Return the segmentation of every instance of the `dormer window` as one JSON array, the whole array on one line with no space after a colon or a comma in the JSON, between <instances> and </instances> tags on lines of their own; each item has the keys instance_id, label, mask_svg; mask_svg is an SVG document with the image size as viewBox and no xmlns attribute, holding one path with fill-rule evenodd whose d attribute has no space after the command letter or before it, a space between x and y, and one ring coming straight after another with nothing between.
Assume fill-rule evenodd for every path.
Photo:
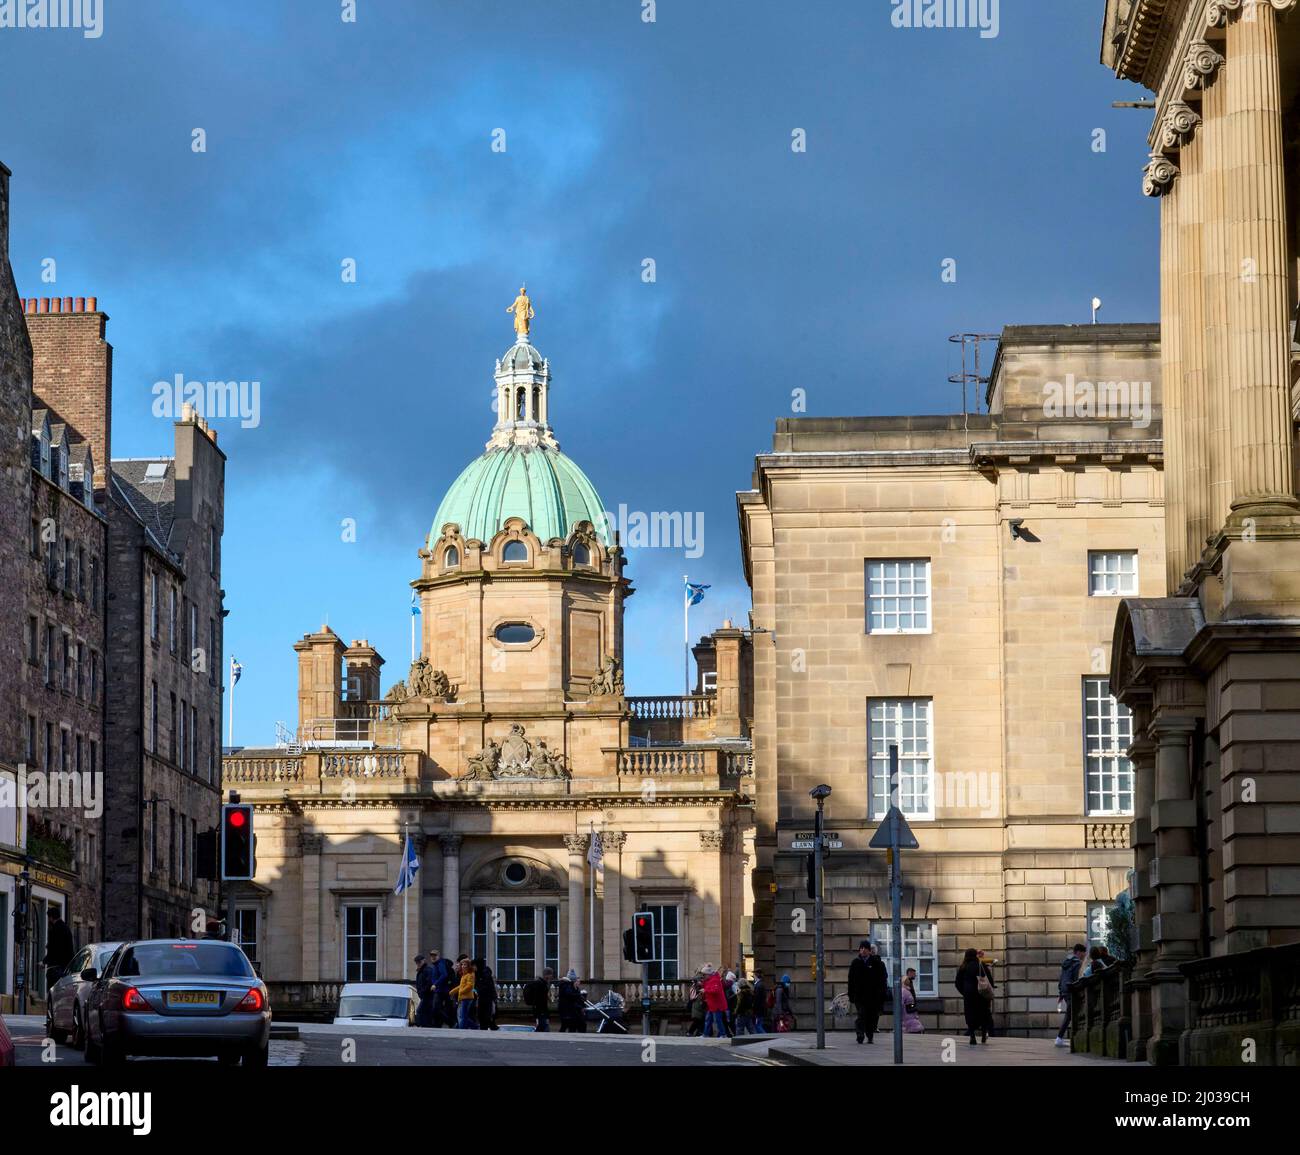
<instances>
[{"instance_id":1,"label":"dormer window","mask_svg":"<svg viewBox=\"0 0 1300 1155\"><path fill-rule=\"evenodd\" d=\"M502 552L502 560L506 563L527 563L529 559L528 547L523 541L513 540L506 543Z\"/></svg>"},{"instance_id":2,"label":"dormer window","mask_svg":"<svg viewBox=\"0 0 1300 1155\"><path fill-rule=\"evenodd\" d=\"M51 446L47 433L43 430L38 436L38 451L39 471L42 476L47 478L51 476Z\"/></svg>"},{"instance_id":3,"label":"dormer window","mask_svg":"<svg viewBox=\"0 0 1300 1155\"><path fill-rule=\"evenodd\" d=\"M443 568L450 568L458 566L460 561L458 549L454 546L449 546L444 553L443 564Z\"/></svg>"},{"instance_id":4,"label":"dormer window","mask_svg":"<svg viewBox=\"0 0 1300 1155\"><path fill-rule=\"evenodd\" d=\"M573 545L572 555L574 565L581 566L587 566L591 564L591 556L589 548L584 544L580 542Z\"/></svg>"}]
</instances>

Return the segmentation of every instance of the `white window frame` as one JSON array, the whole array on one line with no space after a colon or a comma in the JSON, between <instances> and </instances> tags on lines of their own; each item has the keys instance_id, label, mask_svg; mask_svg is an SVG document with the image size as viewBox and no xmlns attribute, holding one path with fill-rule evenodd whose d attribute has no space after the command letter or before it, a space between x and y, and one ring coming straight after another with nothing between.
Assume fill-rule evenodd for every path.
<instances>
[{"instance_id":1,"label":"white window frame","mask_svg":"<svg viewBox=\"0 0 1300 1155\"><path fill-rule=\"evenodd\" d=\"M1088 592L1090 597L1122 597L1137 596L1139 589L1139 562L1137 550L1093 550L1088 552ZM1132 573L1126 571L1123 562L1132 558Z\"/></svg>"},{"instance_id":2,"label":"white window frame","mask_svg":"<svg viewBox=\"0 0 1300 1155\"><path fill-rule=\"evenodd\" d=\"M1110 694L1108 677L1085 677L1082 682L1082 736L1084 767L1084 812L1087 817L1133 816L1134 770L1124 751L1132 738L1132 713ZM1094 776L1098 782L1098 793L1103 804L1095 809L1092 805ZM1131 802L1127 808L1119 807L1119 796L1126 793ZM1095 720L1095 734L1089 725ZM1097 711L1092 711L1093 703L1097 703ZM1127 789L1121 789L1127 777ZM1113 805L1104 805L1109 800Z\"/></svg>"},{"instance_id":3,"label":"white window frame","mask_svg":"<svg viewBox=\"0 0 1300 1155\"><path fill-rule=\"evenodd\" d=\"M340 938L343 978L343 982L371 982L380 981L380 970L382 926L382 912L379 903L371 901L345 902L342 907L342 931ZM373 937L374 945L374 974L367 976L364 969L368 962L363 957L356 960L360 973L355 977L349 973L349 943L351 938L359 938L362 942ZM348 929L349 912L355 909L360 910L368 909L374 911L374 934L370 935L364 933L354 936L349 934Z\"/></svg>"},{"instance_id":4,"label":"white window frame","mask_svg":"<svg viewBox=\"0 0 1300 1155\"><path fill-rule=\"evenodd\" d=\"M678 901L654 901L647 899L644 908L649 910L654 916L654 938L657 961L650 964L651 982L668 982L677 981L682 978L682 947L684 939L684 913L683 904ZM675 953L670 960L663 960L663 947L667 937L664 932L662 912L670 909L676 911L676 927L671 936ZM675 972L670 976L664 976L662 967L665 961L670 961Z\"/></svg>"},{"instance_id":5,"label":"white window frame","mask_svg":"<svg viewBox=\"0 0 1300 1155\"><path fill-rule=\"evenodd\" d=\"M908 967L914 967L917 971L916 994L918 998L936 998L940 996L940 984L937 923L905 920L902 925L904 951L901 960L895 958L891 938L892 927L889 921L874 921L871 926L871 941L875 944L888 970L890 989L903 978ZM923 962L930 963L927 976Z\"/></svg>"},{"instance_id":6,"label":"white window frame","mask_svg":"<svg viewBox=\"0 0 1300 1155\"><path fill-rule=\"evenodd\" d=\"M927 558L867 558L864 565L866 633L870 635L925 635L933 632L933 608L931 574L931 560ZM891 613L897 622L906 616L915 621L919 608L924 614L925 626L873 625L873 608L882 619ZM918 578L924 582L924 592L919 594L914 591ZM908 592L900 592L906 584Z\"/></svg>"},{"instance_id":7,"label":"white window frame","mask_svg":"<svg viewBox=\"0 0 1300 1155\"><path fill-rule=\"evenodd\" d=\"M256 963L259 948L260 912L258 906L238 906L235 910L235 919L238 936L237 941L251 963ZM250 955L247 948L250 941L243 933L244 927L250 920L252 924L252 935L251 942L254 952Z\"/></svg>"},{"instance_id":8,"label":"white window frame","mask_svg":"<svg viewBox=\"0 0 1300 1155\"><path fill-rule=\"evenodd\" d=\"M903 734L896 743L900 746L898 806L908 819L935 820L934 715L933 699L920 697L888 699L874 698L867 701L867 732L869 816L876 820L884 818L890 804L888 751L891 737L898 738L899 715L901 710ZM909 783L924 780L925 807L916 807L914 796L909 802ZM919 740L916 731L920 709L924 710L924 741ZM883 733L875 735L878 727Z\"/></svg>"},{"instance_id":9,"label":"white window frame","mask_svg":"<svg viewBox=\"0 0 1300 1155\"><path fill-rule=\"evenodd\" d=\"M556 902L511 901L507 899L499 901L483 898L475 901L470 912L469 938L472 956L485 958L498 981L515 982L526 982L537 976L548 966L560 974L561 957L565 948L561 932L560 904ZM502 978L500 957L498 953L499 940L507 933L492 930L492 911L499 910L528 910L533 911L533 972L513 978ZM546 951L546 911L555 910L556 940L556 955L548 957ZM484 931L481 935L475 931L479 910L483 911ZM511 939L520 937L517 932L508 932ZM516 956L511 962L517 964L519 960Z\"/></svg>"}]
</instances>

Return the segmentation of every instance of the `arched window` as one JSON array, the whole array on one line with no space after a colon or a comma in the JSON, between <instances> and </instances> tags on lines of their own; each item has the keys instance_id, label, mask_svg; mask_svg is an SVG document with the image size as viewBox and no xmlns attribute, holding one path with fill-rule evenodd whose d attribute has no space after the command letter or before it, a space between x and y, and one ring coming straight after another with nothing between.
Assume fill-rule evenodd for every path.
<instances>
[{"instance_id":1,"label":"arched window","mask_svg":"<svg viewBox=\"0 0 1300 1155\"><path fill-rule=\"evenodd\" d=\"M459 565L459 554L458 549L454 546L449 546L445 552L443 562L444 568L450 568Z\"/></svg>"},{"instance_id":2,"label":"arched window","mask_svg":"<svg viewBox=\"0 0 1300 1155\"><path fill-rule=\"evenodd\" d=\"M513 540L506 543L502 553L502 560L507 563L526 563L529 559L528 548L524 542L517 540Z\"/></svg>"},{"instance_id":3,"label":"arched window","mask_svg":"<svg viewBox=\"0 0 1300 1155\"><path fill-rule=\"evenodd\" d=\"M591 564L591 556L589 548L583 543L579 542L573 546L572 555L574 564L584 566Z\"/></svg>"},{"instance_id":4,"label":"arched window","mask_svg":"<svg viewBox=\"0 0 1300 1155\"><path fill-rule=\"evenodd\" d=\"M540 421L540 390L538 386L534 386L532 392L532 417L534 421Z\"/></svg>"},{"instance_id":5,"label":"arched window","mask_svg":"<svg viewBox=\"0 0 1300 1155\"><path fill-rule=\"evenodd\" d=\"M524 387L519 387L516 391L516 401L515 412L513 416L514 420L521 422L524 418L526 402L526 391Z\"/></svg>"}]
</instances>

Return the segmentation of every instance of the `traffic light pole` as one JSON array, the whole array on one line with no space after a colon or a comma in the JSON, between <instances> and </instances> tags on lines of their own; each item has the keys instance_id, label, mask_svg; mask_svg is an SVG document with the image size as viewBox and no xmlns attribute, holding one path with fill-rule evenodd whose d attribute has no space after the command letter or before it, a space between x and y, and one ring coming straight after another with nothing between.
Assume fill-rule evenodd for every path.
<instances>
[{"instance_id":1,"label":"traffic light pole","mask_svg":"<svg viewBox=\"0 0 1300 1155\"><path fill-rule=\"evenodd\" d=\"M648 1037L651 1033L651 1009L650 984L650 963L642 963L642 1027L643 1035Z\"/></svg>"},{"instance_id":2,"label":"traffic light pole","mask_svg":"<svg viewBox=\"0 0 1300 1155\"><path fill-rule=\"evenodd\" d=\"M898 973L901 969L903 956L901 914L901 882L899 828L898 823L891 823L890 868L892 961L894 966L892 1010L893 1020L893 1060L896 1065L903 1063L902 987L902 975ZM897 804L899 760L899 747L892 744L889 748L889 769L893 804Z\"/></svg>"},{"instance_id":3,"label":"traffic light pole","mask_svg":"<svg viewBox=\"0 0 1300 1155\"><path fill-rule=\"evenodd\" d=\"M816 1015L816 1049L825 1049L825 976L823 906L823 829L824 800L818 797L815 819L814 848L814 876L816 884L815 905Z\"/></svg>"}]
</instances>

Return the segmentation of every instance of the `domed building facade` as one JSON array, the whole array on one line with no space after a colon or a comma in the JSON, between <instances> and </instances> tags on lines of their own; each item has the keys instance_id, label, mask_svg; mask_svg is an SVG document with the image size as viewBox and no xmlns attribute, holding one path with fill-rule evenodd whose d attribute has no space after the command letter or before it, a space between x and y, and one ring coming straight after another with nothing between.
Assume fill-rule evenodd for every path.
<instances>
[{"instance_id":1,"label":"domed building facade","mask_svg":"<svg viewBox=\"0 0 1300 1155\"><path fill-rule=\"evenodd\" d=\"M487 959L509 1011L523 984L550 966L640 999L641 967L623 959L623 934L635 909L655 913L660 958L650 971L654 1004L668 1017L682 1006L681 988L701 964L741 966L752 941L746 881L752 854L751 667L747 634L728 625L694 647L701 678L694 694L677 697L629 697L623 682L624 604L633 593L622 550L592 481L561 449L550 421L551 366L529 341L527 319L495 369L497 420L484 449L447 489L421 548L413 588L419 653L402 679L384 685L382 657L363 639L348 645L326 625L298 640L298 719L273 746L240 748L223 759L223 784L256 807L257 867L253 882L233 884L232 918L282 1006L322 1014L340 982L409 978L416 951ZM409 891L394 893L407 835L421 864Z\"/></svg>"}]
</instances>

